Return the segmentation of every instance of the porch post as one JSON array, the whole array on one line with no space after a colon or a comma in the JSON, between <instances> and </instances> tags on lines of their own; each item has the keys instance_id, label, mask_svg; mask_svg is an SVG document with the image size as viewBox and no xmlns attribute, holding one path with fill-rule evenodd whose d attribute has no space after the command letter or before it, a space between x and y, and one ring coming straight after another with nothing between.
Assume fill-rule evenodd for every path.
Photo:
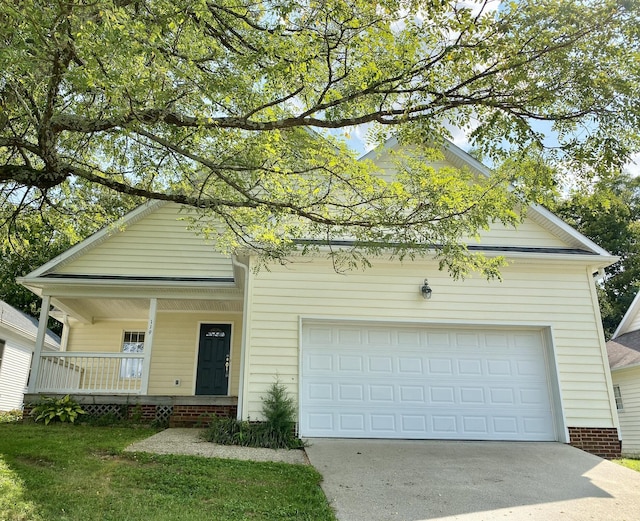
<instances>
[{"instance_id":1,"label":"porch post","mask_svg":"<svg viewBox=\"0 0 640 521\"><path fill-rule=\"evenodd\" d=\"M62 351L67 351L69 335L69 330L68 315L65 313L62 321L63 327L61 336L60 349Z\"/></svg>"},{"instance_id":2,"label":"porch post","mask_svg":"<svg viewBox=\"0 0 640 521\"><path fill-rule=\"evenodd\" d=\"M150 302L148 320L148 325L144 341L143 360L143 368L140 393L144 395L148 394L149 377L151 357L156 318L157 306L157 298L151 298Z\"/></svg>"},{"instance_id":3,"label":"porch post","mask_svg":"<svg viewBox=\"0 0 640 521\"><path fill-rule=\"evenodd\" d=\"M31 370L31 375L28 388L28 392L31 394L37 392L37 387L36 386L39 374L41 360L41 356L46 335L51 296L45 295L42 299L42 304L39 319L38 331L37 332Z\"/></svg>"}]
</instances>

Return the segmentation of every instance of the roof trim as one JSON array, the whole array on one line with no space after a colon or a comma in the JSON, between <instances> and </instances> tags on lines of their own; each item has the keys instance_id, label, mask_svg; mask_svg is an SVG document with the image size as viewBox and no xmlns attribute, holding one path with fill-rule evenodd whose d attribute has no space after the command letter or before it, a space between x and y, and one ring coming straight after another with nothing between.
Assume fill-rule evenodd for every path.
<instances>
[{"instance_id":1,"label":"roof trim","mask_svg":"<svg viewBox=\"0 0 640 521\"><path fill-rule=\"evenodd\" d=\"M538 204L531 205L529 210L538 214L543 220L547 220L553 227L570 236L579 243L583 245L597 255L608 256L612 256L611 253L601 247L579 232L550 211L544 207Z\"/></svg>"},{"instance_id":2,"label":"roof trim","mask_svg":"<svg viewBox=\"0 0 640 521\"><path fill-rule=\"evenodd\" d=\"M640 310L640 292L639 290L635 297L612 336L612 340L619 336L628 332L630 332L629 327L633 321Z\"/></svg>"},{"instance_id":3,"label":"roof trim","mask_svg":"<svg viewBox=\"0 0 640 521\"><path fill-rule=\"evenodd\" d=\"M25 276L21 279L31 279L47 275L52 271L76 259L106 240L115 232L120 228L134 224L153 211L161 206L168 203L165 201L154 200L145 202L113 223L106 226L64 252Z\"/></svg>"},{"instance_id":4,"label":"roof trim","mask_svg":"<svg viewBox=\"0 0 640 521\"><path fill-rule=\"evenodd\" d=\"M157 282L192 282L215 283L235 283L234 277L183 277L161 276L141 276L115 275L79 274L53 273L47 275L46 279L61 279L84 280L134 281Z\"/></svg>"},{"instance_id":5,"label":"roof trim","mask_svg":"<svg viewBox=\"0 0 640 521\"><path fill-rule=\"evenodd\" d=\"M640 362L635 362L637 363L634 363L610 369L611 373L615 373L621 371L632 369L639 367L640 367Z\"/></svg>"},{"instance_id":6,"label":"roof trim","mask_svg":"<svg viewBox=\"0 0 640 521\"><path fill-rule=\"evenodd\" d=\"M487 245L467 244L466 246L469 251L480 252L528 253L541 254L578 255L591 257L595 257L599 255L593 251L574 248L546 247L504 246L497 245L495 246ZM352 247L358 245L358 241L348 240L329 240L303 239L294 240L295 243L305 245L333 246ZM402 246L401 243L378 243L371 246L392 247ZM443 246L439 244L433 245L423 245L424 251L437 250Z\"/></svg>"},{"instance_id":7,"label":"roof trim","mask_svg":"<svg viewBox=\"0 0 640 521\"><path fill-rule=\"evenodd\" d=\"M231 277L208 278L148 277L141 277L86 275L65 275L61 276L51 275L32 278L22 277L15 280L33 291L34 287L41 290L48 288L59 287L84 286L89 285L93 286L116 287L156 287L160 288L167 287L213 289L227 289L236 287L236 281Z\"/></svg>"}]
</instances>

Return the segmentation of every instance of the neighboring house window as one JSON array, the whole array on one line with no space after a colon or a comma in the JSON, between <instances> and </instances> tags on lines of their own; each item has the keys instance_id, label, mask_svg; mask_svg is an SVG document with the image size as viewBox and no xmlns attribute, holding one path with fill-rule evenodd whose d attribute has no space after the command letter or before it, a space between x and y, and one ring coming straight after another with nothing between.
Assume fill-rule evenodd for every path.
<instances>
[{"instance_id":1,"label":"neighboring house window","mask_svg":"<svg viewBox=\"0 0 640 521\"><path fill-rule=\"evenodd\" d=\"M4 354L5 345L5 341L0 339L0 370L2 366L2 361Z\"/></svg>"},{"instance_id":2,"label":"neighboring house window","mask_svg":"<svg viewBox=\"0 0 640 521\"><path fill-rule=\"evenodd\" d=\"M613 386L614 392L614 394L616 405L617 410L623 410L623 404L620 387L619 385L615 385Z\"/></svg>"},{"instance_id":3,"label":"neighboring house window","mask_svg":"<svg viewBox=\"0 0 640 521\"><path fill-rule=\"evenodd\" d=\"M142 353L144 349L144 344L145 332L137 332L127 331L124 334L122 349L122 353ZM122 360L120 374L121 378L139 378L142 376L143 362L142 360L134 359L125 359L127 360Z\"/></svg>"}]
</instances>

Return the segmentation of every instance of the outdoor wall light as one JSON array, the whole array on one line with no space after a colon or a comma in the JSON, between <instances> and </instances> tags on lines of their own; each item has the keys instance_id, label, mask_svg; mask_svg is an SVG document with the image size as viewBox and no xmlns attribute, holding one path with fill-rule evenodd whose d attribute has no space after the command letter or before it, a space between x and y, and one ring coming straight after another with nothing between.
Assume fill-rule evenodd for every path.
<instances>
[{"instance_id":1,"label":"outdoor wall light","mask_svg":"<svg viewBox=\"0 0 640 521\"><path fill-rule=\"evenodd\" d=\"M428 283L428 279L424 279L424 284L420 287L420 291L422 295L422 297L426 300L431 299L432 294L432 290Z\"/></svg>"}]
</instances>

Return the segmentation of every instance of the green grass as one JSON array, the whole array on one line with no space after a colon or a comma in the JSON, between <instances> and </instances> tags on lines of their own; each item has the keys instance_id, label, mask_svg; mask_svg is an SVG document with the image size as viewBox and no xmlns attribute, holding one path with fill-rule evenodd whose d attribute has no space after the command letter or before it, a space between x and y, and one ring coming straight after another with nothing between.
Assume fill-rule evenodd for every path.
<instances>
[{"instance_id":1,"label":"green grass","mask_svg":"<svg viewBox=\"0 0 640 521\"><path fill-rule=\"evenodd\" d=\"M640 459L621 458L621 459L612 460L621 465L636 471L640 472Z\"/></svg>"},{"instance_id":2,"label":"green grass","mask_svg":"<svg viewBox=\"0 0 640 521\"><path fill-rule=\"evenodd\" d=\"M259 463L185 456L168 456L122 453L122 449L129 444L152 434L151 430L63 425L0 424L0 521L91 521L127 521L274 520L336 521L319 486L321 477L312 467L279 463Z\"/></svg>"}]
</instances>

